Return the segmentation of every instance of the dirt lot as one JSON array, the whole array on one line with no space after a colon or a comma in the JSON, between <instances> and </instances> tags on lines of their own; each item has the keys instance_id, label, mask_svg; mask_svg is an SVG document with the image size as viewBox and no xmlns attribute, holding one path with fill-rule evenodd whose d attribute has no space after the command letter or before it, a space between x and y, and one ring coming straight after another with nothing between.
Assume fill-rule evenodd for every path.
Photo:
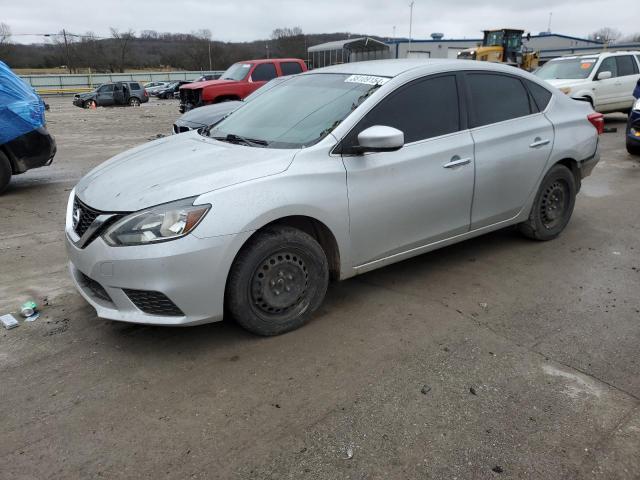
<instances>
[{"instance_id":1,"label":"dirt lot","mask_svg":"<svg viewBox=\"0 0 640 480\"><path fill-rule=\"evenodd\" d=\"M102 321L71 287L63 245L63 220L68 192L83 174L116 153L167 132L178 111L175 101L153 101L139 108L84 110L73 107L69 98L50 99L49 127L58 139L59 150L54 165L16 177L6 195L0 197L0 314L15 311L22 301L34 297L43 307L42 318L9 331L0 330L0 478L5 479L171 478L342 479L490 479L495 478L576 479L580 478L639 479L640 472L640 164L625 153L623 136L624 116L612 116L607 123L619 131L603 135L602 160L579 194L573 220L561 238L549 243L530 242L508 229L334 285L318 316L305 328L277 338L256 338L229 322L185 329L145 327Z\"/></svg>"}]
</instances>

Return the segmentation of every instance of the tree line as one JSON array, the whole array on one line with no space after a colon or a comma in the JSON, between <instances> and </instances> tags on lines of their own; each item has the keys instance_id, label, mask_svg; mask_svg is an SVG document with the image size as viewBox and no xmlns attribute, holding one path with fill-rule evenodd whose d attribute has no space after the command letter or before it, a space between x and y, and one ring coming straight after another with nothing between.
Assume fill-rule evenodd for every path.
<instances>
[{"instance_id":1,"label":"tree line","mask_svg":"<svg viewBox=\"0 0 640 480\"><path fill-rule=\"evenodd\" d=\"M132 30L122 31L111 27L109 38L99 37L92 32L77 34L62 30L56 34L51 34L45 43L26 45L11 42L11 29L5 24L0 24L0 58L13 68L57 68L63 66L70 73L80 73L90 69L95 72L123 72L128 69L172 69L206 71L211 70L223 70L237 61L271 57L290 57L306 59L308 46L358 35L346 33L306 34L298 27L286 27L274 29L269 39L248 42L224 42L213 40L211 30L201 30L188 33L173 33L144 30L137 33Z\"/></svg>"}]
</instances>

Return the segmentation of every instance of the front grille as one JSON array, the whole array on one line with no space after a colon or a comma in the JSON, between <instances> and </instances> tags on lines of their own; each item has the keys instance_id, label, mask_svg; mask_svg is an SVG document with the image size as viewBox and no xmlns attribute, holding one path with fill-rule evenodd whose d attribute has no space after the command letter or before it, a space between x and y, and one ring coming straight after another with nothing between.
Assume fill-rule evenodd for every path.
<instances>
[{"instance_id":1,"label":"front grille","mask_svg":"<svg viewBox=\"0 0 640 480\"><path fill-rule=\"evenodd\" d=\"M105 301L112 302L112 300L102 285L81 272L80 273L80 280L83 285L84 286L93 293L94 296L100 299Z\"/></svg>"},{"instance_id":2,"label":"front grille","mask_svg":"<svg viewBox=\"0 0 640 480\"><path fill-rule=\"evenodd\" d=\"M186 105L191 105L191 107L197 107L201 105L202 89L186 89L180 89L181 102Z\"/></svg>"},{"instance_id":3,"label":"front grille","mask_svg":"<svg viewBox=\"0 0 640 480\"><path fill-rule=\"evenodd\" d=\"M74 230L79 237L82 237L93 222L102 212L91 208L84 204L77 197L74 199L73 210L73 226Z\"/></svg>"},{"instance_id":4,"label":"front grille","mask_svg":"<svg viewBox=\"0 0 640 480\"><path fill-rule=\"evenodd\" d=\"M189 129L191 128L184 126L179 126L175 124L173 126L173 130L175 134L183 133L191 130Z\"/></svg>"},{"instance_id":5,"label":"front grille","mask_svg":"<svg viewBox=\"0 0 640 480\"><path fill-rule=\"evenodd\" d=\"M123 290L136 307L145 313L152 315L163 316L184 316L184 314L167 296L160 292L140 290L124 289Z\"/></svg>"}]
</instances>

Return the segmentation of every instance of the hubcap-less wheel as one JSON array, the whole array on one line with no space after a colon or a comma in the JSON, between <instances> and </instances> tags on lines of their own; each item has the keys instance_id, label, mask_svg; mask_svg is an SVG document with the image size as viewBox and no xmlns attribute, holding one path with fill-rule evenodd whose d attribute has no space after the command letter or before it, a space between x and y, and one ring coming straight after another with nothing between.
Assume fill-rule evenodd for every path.
<instances>
[{"instance_id":1,"label":"hubcap-less wheel","mask_svg":"<svg viewBox=\"0 0 640 480\"><path fill-rule=\"evenodd\" d=\"M266 314L276 315L289 313L297 308L305 308L305 295L308 285L308 272L306 264L301 256L289 251L285 251L273 255L266 259L254 273L251 284L251 297L253 306Z\"/></svg>"},{"instance_id":2,"label":"hubcap-less wheel","mask_svg":"<svg viewBox=\"0 0 640 480\"><path fill-rule=\"evenodd\" d=\"M132 106L140 106L140 101L136 98L131 98L129 101L129 105Z\"/></svg>"},{"instance_id":3,"label":"hubcap-less wheel","mask_svg":"<svg viewBox=\"0 0 640 480\"><path fill-rule=\"evenodd\" d=\"M556 228L563 220L569 204L569 187L563 182L558 180L547 187L542 197L540 205L540 212L542 223L545 228L550 230Z\"/></svg>"}]
</instances>

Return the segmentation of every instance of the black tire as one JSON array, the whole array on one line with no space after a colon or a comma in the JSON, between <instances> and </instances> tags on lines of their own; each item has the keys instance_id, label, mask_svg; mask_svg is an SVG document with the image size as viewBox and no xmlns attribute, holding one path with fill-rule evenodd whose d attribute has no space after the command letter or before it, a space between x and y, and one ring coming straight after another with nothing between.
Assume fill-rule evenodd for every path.
<instances>
[{"instance_id":1,"label":"black tire","mask_svg":"<svg viewBox=\"0 0 640 480\"><path fill-rule=\"evenodd\" d=\"M12 176L12 171L11 164L9 160L4 153L0 151L0 195L5 191L9 184Z\"/></svg>"},{"instance_id":2,"label":"black tire","mask_svg":"<svg viewBox=\"0 0 640 480\"><path fill-rule=\"evenodd\" d=\"M278 335L298 328L305 324L321 304L325 296L329 279L328 262L323 249L313 237L297 229L283 226L284 227L269 227L258 233L242 248L232 267L227 284L226 301L228 310L236 321L245 329L257 335L266 336Z\"/></svg>"},{"instance_id":3,"label":"black tire","mask_svg":"<svg viewBox=\"0 0 640 480\"><path fill-rule=\"evenodd\" d=\"M636 156L640 156L640 142L634 142L628 139L626 141L626 148L629 154Z\"/></svg>"},{"instance_id":4,"label":"black tire","mask_svg":"<svg viewBox=\"0 0 640 480\"><path fill-rule=\"evenodd\" d=\"M551 168L542 181L537 194L529 217L527 221L519 224L519 229L523 235L529 238L541 241L547 241L556 238L564 229L570 220L575 204L575 199L577 191L574 175L565 165L557 164Z\"/></svg>"},{"instance_id":5,"label":"black tire","mask_svg":"<svg viewBox=\"0 0 640 480\"><path fill-rule=\"evenodd\" d=\"M140 106L141 104L140 100L136 97L131 97L128 102L129 106L136 107Z\"/></svg>"}]
</instances>

